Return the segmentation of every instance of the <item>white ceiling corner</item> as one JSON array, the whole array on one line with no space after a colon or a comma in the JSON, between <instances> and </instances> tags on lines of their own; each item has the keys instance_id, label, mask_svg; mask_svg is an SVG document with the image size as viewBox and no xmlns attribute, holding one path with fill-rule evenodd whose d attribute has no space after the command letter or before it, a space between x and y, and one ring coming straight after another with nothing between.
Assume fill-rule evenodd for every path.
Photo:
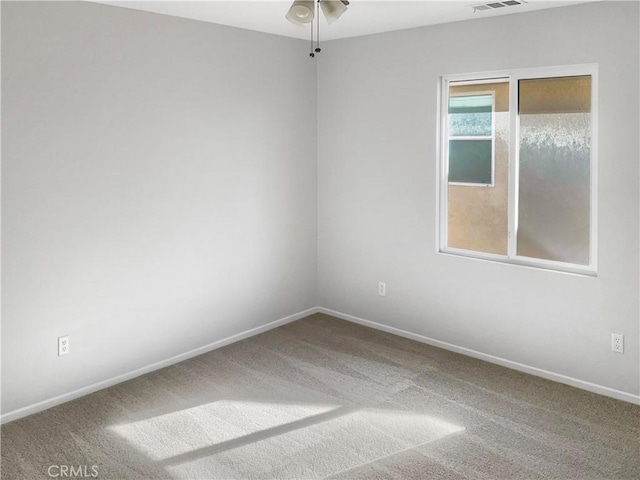
<instances>
[{"instance_id":1,"label":"white ceiling corner","mask_svg":"<svg viewBox=\"0 0 640 480\"><path fill-rule=\"evenodd\" d=\"M321 39L329 40L458 21L529 12L536 10L566 6L586 2L578 0L558 1L530 0L518 6L474 12L470 6L488 2L467 0L432 1L406 0L375 1L371 0L351 0L348 11L337 21L330 26L322 18L321 23ZM292 1L255 0L163 1L134 0L120 1L107 0L97 2L111 5L231 26L295 38L309 39L309 28L295 26L288 22L284 17Z\"/></svg>"}]
</instances>

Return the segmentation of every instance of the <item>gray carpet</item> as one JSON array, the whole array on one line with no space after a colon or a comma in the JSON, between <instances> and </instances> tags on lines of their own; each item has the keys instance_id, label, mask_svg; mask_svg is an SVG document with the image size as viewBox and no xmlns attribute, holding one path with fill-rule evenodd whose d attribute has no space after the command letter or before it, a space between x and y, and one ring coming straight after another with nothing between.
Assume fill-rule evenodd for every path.
<instances>
[{"instance_id":1,"label":"gray carpet","mask_svg":"<svg viewBox=\"0 0 640 480\"><path fill-rule=\"evenodd\" d=\"M359 479L640 479L640 407L631 405L319 314L3 426L1 440L2 480L50 478L47 472L61 474L60 466L84 467L83 474L98 472L99 479L303 479L310 478Z\"/></svg>"}]
</instances>

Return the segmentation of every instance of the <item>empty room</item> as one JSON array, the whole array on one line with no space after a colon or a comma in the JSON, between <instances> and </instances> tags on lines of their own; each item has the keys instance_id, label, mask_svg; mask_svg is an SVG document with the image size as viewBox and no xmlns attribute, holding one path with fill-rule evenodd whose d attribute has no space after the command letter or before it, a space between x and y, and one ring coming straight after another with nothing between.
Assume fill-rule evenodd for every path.
<instances>
[{"instance_id":1,"label":"empty room","mask_svg":"<svg viewBox=\"0 0 640 480\"><path fill-rule=\"evenodd\" d=\"M64 479L389 479L556 479L561 480L640 479L640 1L382 1L352 0L220 1L1 1L1 222L2 230L1 413L1 478L9 480Z\"/></svg>"}]
</instances>

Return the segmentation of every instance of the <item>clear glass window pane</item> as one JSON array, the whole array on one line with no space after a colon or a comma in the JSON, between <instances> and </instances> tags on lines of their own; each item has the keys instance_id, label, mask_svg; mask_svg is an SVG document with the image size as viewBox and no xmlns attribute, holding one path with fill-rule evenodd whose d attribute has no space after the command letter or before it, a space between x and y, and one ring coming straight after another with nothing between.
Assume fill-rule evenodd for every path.
<instances>
[{"instance_id":1,"label":"clear glass window pane","mask_svg":"<svg viewBox=\"0 0 640 480\"><path fill-rule=\"evenodd\" d=\"M521 256L585 265L590 263L590 170L591 148L591 76L519 80L519 180L517 254Z\"/></svg>"},{"instance_id":2,"label":"clear glass window pane","mask_svg":"<svg viewBox=\"0 0 640 480\"><path fill-rule=\"evenodd\" d=\"M472 95L452 96L449 100L449 136L492 136L492 122L493 96L485 94L483 95Z\"/></svg>"},{"instance_id":3,"label":"clear glass window pane","mask_svg":"<svg viewBox=\"0 0 640 480\"><path fill-rule=\"evenodd\" d=\"M476 184L492 184L492 139L487 140L450 140L449 145L449 182L467 183Z\"/></svg>"},{"instance_id":4,"label":"clear glass window pane","mask_svg":"<svg viewBox=\"0 0 640 480\"><path fill-rule=\"evenodd\" d=\"M509 83L499 81L494 83L462 84L450 83L448 124L450 132L448 141L449 153L447 161L450 182L460 182L447 185L447 247L507 256L508 218L509 99ZM461 139L465 136L489 138ZM493 186L478 185L491 183L493 172ZM485 111L469 111L474 108Z\"/></svg>"}]
</instances>

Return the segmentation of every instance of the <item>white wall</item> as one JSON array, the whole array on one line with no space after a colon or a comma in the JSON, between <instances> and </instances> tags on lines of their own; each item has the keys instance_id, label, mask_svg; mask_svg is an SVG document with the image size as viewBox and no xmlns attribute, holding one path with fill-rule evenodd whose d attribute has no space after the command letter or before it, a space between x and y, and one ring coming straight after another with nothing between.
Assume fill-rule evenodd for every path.
<instances>
[{"instance_id":1,"label":"white wall","mask_svg":"<svg viewBox=\"0 0 640 480\"><path fill-rule=\"evenodd\" d=\"M516 15L436 26L336 41L325 44L319 66L319 145L318 194L319 304L324 307L495 356L635 395L639 393L639 227L638 223L639 127L639 4L602 2ZM439 75L580 63L599 63L599 274L594 278L436 254L436 163L437 88ZM610 332L624 333L627 347L623 355L610 352ZM377 281L387 281L387 297L377 297Z\"/></svg>"},{"instance_id":2,"label":"white wall","mask_svg":"<svg viewBox=\"0 0 640 480\"><path fill-rule=\"evenodd\" d=\"M132 370L317 305L637 395L638 391L639 224L638 219L638 3L595 4L327 42L319 61L319 156L316 175L316 100L316 63L307 61L305 42L192 21L89 3L2 2L2 413L8 412ZM497 69L594 62L600 63L600 271L596 279L435 254L436 89L439 75ZM626 334L626 354L610 353L610 331ZM57 358L56 338L71 335L71 355ZM376 296L377 281L387 281L387 298Z\"/></svg>"},{"instance_id":3,"label":"white wall","mask_svg":"<svg viewBox=\"0 0 640 480\"><path fill-rule=\"evenodd\" d=\"M2 2L2 294L2 413L8 412L132 370L286 316L316 305L316 68L306 55L307 42L188 20L83 2ZM70 334L71 354L57 358L57 336Z\"/></svg>"}]
</instances>

